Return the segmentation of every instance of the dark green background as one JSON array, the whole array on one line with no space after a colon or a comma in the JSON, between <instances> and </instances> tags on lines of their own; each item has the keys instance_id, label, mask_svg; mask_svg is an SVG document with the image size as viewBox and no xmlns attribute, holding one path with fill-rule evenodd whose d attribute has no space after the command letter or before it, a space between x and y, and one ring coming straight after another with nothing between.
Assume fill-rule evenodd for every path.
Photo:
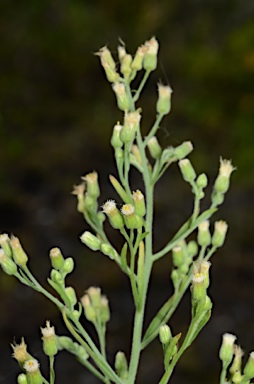
<instances>
[{"instance_id":1,"label":"dark green background","mask_svg":"<svg viewBox=\"0 0 254 384\"><path fill-rule=\"evenodd\" d=\"M78 183L80 176L95 169L99 171L102 193L100 204L114 195L108 181L108 173L115 173L111 149L108 144L112 127L121 116L116 108L114 96L93 53L106 44L115 54L119 38L123 39L131 53L146 40L155 35L160 43L159 69L151 77L139 104L143 109L143 129L146 133L154 118L157 80L170 84L174 91L172 113L162 122L159 137L163 146L174 145L190 139L194 144L195 150L191 157L197 172L207 171L211 182L216 177L220 156L231 158L238 171L232 175L232 186L225 203L215 219L226 219L230 225L227 241L224 248L213 258L211 296L215 304L212 319L193 346L181 360L172 380L174 384L218 383L220 364L217 357L222 333L228 331L236 333L247 355L254 346L254 270L253 253L254 127L254 2L247 0L173 0L124 2L111 0L105 1L35 1L2 0L0 8L0 46L1 58L0 87L1 146L0 155L0 225L2 233L6 231L19 236L31 259L31 268L42 282L46 281L50 267L47 254L51 247L59 246L67 257L71 255L75 258L76 268L69 280L70 285L75 285L79 298L90 285L101 285L111 301L112 319L109 325L109 355L111 362L117 350L124 349L129 353L129 339L133 311L126 280L112 263L99 254L91 254L79 242L79 235L87 228L76 209L76 200L70 194L73 184ZM65 332L59 315L53 306L43 298L1 273L0 282L1 337L0 384L14 383L19 370L11 355L10 342L25 335L31 353L41 361L43 371L47 372L47 364L41 351L39 328L49 318L56 325L58 334ZM164 244L186 218L191 208L191 195L189 189L178 177L179 171L175 168L164 176L156 190L155 247ZM169 279L170 260L166 258L156 265L151 287L148 318L151 317L172 291ZM71 358L61 353L57 362L57 383L96 383L96 381ZM160 345L155 341L144 358L138 382L157 383L162 371ZM189 320L189 299L188 294L171 323L174 334L185 330ZM134 173L134 186L139 185ZM112 231L114 242L119 240Z\"/></svg>"}]
</instances>

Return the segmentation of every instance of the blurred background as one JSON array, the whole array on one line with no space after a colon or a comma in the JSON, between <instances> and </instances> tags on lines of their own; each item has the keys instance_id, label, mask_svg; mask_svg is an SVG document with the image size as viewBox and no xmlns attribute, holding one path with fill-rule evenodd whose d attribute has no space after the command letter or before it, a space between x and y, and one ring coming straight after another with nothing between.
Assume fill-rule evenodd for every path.
<instances>
[{"instance_id":1,"label":"blurred background","mask_svg":"<svg viewBox=\"0 0 254 384\"><path fill-rule=\"evenodd\" d=\"M91 285L99 285L110 299L112 316L109 326L108 349L111 363L117 350L125 350L129 355L133 309L127 280L110 261L98 253L91 253L80 243L79 236L88 227L76 210L76 199L71 194L73 184L78 184L81 176L96 169L99 173L101 189L100 203L115 196L108 182L108 175L116 173L109 141L113 125L122 117L116 107L114 95L94 54L101 46L106 45L116 54L119 37L125 42L129 52L134 54L137 47L155 35L160 43L159 62L158 69L151 77L139 104L143 111L143 133L147 132L155 117L156 84L159 79L174 89L172 112L162 122L158 137L163 146L178 145L184 140L191 140L196 148L190 158L198 173L207 172L211 185L217 174L220 156L231 159L237 168L232 177L231 188L221 209L214 219L225 219L230 225L226 245L213 257L211 296L214 303L213 317L177 366L172 379L174 384L217 383L220 370L218 354L222 334L227 331L237 334L239 342L246 352L245 360L254 346L254 242L253 238L254 224L254 29L254 2L247 0L153 0L129 2L89 0L24 1L2 0L0 16L1 55L0 88L0 127L1 139L0 162L0 231L12 233L19 237L30 258L30 267L45 287L50 268L48 254L50 247L59 246L65 255L75 257L76 269L67 281L76 288L78 298ZM0 331L1 337L0 384L15 383L20 369L11 356L10 343L24 336L31 353L41 361L43 373L47 374L47 363L41 350L40 329L49 318L55 326L58 334L67 334L57 309L43 297L22 286L13 278L0 273ZM156 189L155 248L159 249L187 218L191 208L192 194L180 177L175 165L163 178ZM150 291L147 316L148 321L172 292L169 276L170 260L168 256L156 264ZM57 382L64 384L98 383L73 358L62 352L56 362ZM159 342L155 341L143 356L138 382L158 383L162 370L162 355ZM188 293L170 323L174 334L186 330L191 315ZM113 241L118 242L115 231L111 231Z\"/></svg>"}]
</instances>

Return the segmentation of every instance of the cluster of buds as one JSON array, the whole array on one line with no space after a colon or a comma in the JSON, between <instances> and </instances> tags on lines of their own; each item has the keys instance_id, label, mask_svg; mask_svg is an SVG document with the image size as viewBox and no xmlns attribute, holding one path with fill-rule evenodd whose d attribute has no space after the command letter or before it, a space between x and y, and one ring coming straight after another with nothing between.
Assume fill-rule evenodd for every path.
<instances>
[{"instance_id":1,"label":"cluster of buds","mask_svg":"<svg viewBox=\"0 0 254 384\"><path fill-rule=\"evenodd\" d=\"M219 173L215 181L215 182L212 195L212 201L213 205L217 206L223 203L225 194L228 190L230 182L230 178L232 173L235 169L232 165L231 161L229 160L224 159L220 158L220 164Z\"/></svg>"},{"instance_id":2,"label":"cluster of buds","mask_svg":"<svg viewBox=\"0 0 254 384\"><path fill-rule=\"evenodd\" d=\"M234 384L244 384L249 383L254 377L254 352L251 352L247 361L243 369L242 364L243 351L239 346L235 344L236 336L232 334L224 333L222 340L222 344L219 352L219 356L222 362L224 372L227 371L228 367L230 366L228 374L230 382Z\"/></svg>"},{"instance_id":3,"label":"cluster of buds","mask_svg":"<svg viewBox=\"0 0 254 384\"><path fill-rule=\"evenodd\" d=\"M129 229L136 229L142 227L143 223L143 218L146 212L145 202L143 193L138 190L132 193L132 203L125 203L122 207L119 211L114 200L108 200L102 207L103 211L107 216L113 228L118 229L123 229L125 225Z\"/></svg>"},{"instance_id":4,"label":"cluster of buds","mask_svg":"<svg viewBox=\"0 0 254 384\"><path fill-rule=\"evenodd\" d=\"M187 275L191 264L192 264L194 256L196 256L198 249L197 243L193 240L188 243L187 245L184 240L180 242L172 249L172 257L174 268L171 274L171 278L174 286L174 290L175 288L176 292L180 285L183 280Z\"/></svg>"},{"instance_id":5,"label":"cluster of buds","mask_svg":"<svg viewBox=\"0 0 254 384\"><path fill-rule=\"evenodd\" d=\"M210 224L208 220L204 220L199 224L198 229L198 234L197 238L198 244L202 247L206 247L210 245L211 244L214 248L218 248L222 246L224 243L228 227L228 226L226 222L221 220L216 222L215 221L213 234L212 237L210 233L209 226Z\"/></svg>"},{"instance_id":6,"label":"cluster of buds","mask_svg":"<svg viewBox=\"0 0 254 384\"><path fill-rule=\"evenodd\" d=\"M95 326L99 327L109 321L110 317L110 311L107 297L101 294L101 289L97 287L90 287L83 296L82 296L80 300L83 307L85 316L87 320L91 321Z\"/></svg>"},{"instance_id":7,"label":"cluster of buds","mask_svg":"<svg viewBox=\"0 0 254 384\"><path fill-rule=\"evenodd\" d=\"M8 234L0 234L0 264L4 272L9 275L16 275L19 266L21 269L25 269L28 261L28 257L23 248L18 238L12 235L10 238Z\"/></svg>"}]
</instances>

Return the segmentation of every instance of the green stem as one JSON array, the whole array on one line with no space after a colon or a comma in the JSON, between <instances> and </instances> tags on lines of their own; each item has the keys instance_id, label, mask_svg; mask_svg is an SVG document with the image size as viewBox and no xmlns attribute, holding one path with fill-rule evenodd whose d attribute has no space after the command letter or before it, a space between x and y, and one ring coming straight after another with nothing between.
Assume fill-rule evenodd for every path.
<instances>
[{"instance_id":1,"label":"green stem","mask_svg":"<svg viewBox=\"0 0 254 384\"><path fill-rule=\"evenodd\" d=\"M152 71L146 71L140 84L138 89L135 93L135 95L133 97L133 102L135 103L139 98L143 88L144 88L144 86L151 72Z\"/></svg>"},{"instance_id":2,"label":"green stem","mask_svg":"<svg viewBox=\"0 0 254 384\"><path fill-rule=\"evenodd\" d=\"M54 364L54 356L50 356L49 358L50 368L50 384L54 384L55 380Z\"/></svg>"},{"instance_id":3,"label":"green stem","mask_svg":"<svg viewBox=\"0 0 254 384\"><path fill-rule=\"evenodd\" d=\"M164 114L158 114L153 126L144 141L144 146L145 148L148 142L151 138L152 137L155 135L159 127L159 125L164 116Z\"/></svg>"}]
</instances>

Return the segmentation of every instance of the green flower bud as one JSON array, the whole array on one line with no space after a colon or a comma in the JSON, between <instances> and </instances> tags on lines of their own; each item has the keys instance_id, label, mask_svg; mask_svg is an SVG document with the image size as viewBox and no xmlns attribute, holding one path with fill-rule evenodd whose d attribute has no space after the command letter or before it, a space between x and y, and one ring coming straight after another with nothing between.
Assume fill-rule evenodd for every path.
<instances>
[{"instance_id":1,"label":"green flower bud","mask_svg":"<svg viewBox=\"0 0 254 384\"><path fill-rule=\"evenodd\" d=\"M190 161L187 158L185 159L180 160L178 164L179 166L183 177L186 182L190 182L189 183L194 181L196 177L196 174L194 169Z\"/></svg>"},{"instance_id":2,"label":"green flower bud","mask_svg":"<svg viewBox=\"0 0 254 384\"><path fill-rule=\"evenodd\" d=\"M92 196L86 192L84 196L84 200L85 210L91 211L95 213L97 210L97 198L96 198Z\"/></svg>"},{"instance_id":3,"label":"green flower bud","mask_svg":"<svg viewBox=\"0 0 254 384\"><path fill-rule=\"evenodd\" d=\"M160 326L159 333L160 342L165 345L168 345L172 339L172 334L170 328L167 324Z\"/></svg>"},{"instance_id":4,"label":"green flower bud","mask_svg":"<svg viewBox=\"0 0 254 384\"><path fill-rule=\"evenodd\" d=\"M60 249L56 247L51 249L49 255L51 260L51 264L54 269L59 270L63 268L64 262L64 258Z\"/></svg>"},{"instance_id":5,"label":"green flower bud","mask_svg":"<svg viewBox=\"0 0 254 384\"><path fill-rule=\"evenodd\" d=\"M113 83L112 87L114 92L115 92L117 101L118 108L124 112L129 110L130 108L130 102L127 94L125 85L124 83L116 82L117 83Z\"/></svg>"},{"instance_id":6,"label":"green flower bud","mask_svg":"<svg viewBox=\"0 0 254 384\"><path fill-rule=\"evenodd\" d=\"M50 276L52 281L60 285L63 285L64 281L64 280L61 273L58 271L54 269L52 269L51 272Z\"/></svg>"},{"instance_id":7,"label":"green flower bud","mask_svg":"<svg viewBox=\"0 0 254 384\"><path fill-rule=\"evenodd\" d=\"M133 60L131 64L132 69L136 71L138 71L142 69L144 56L147 51L147 47L143 45L141 45L137 50Z\"/></svg>"},{"instance_id":8,"label":"green flower bud","mask_svg":"<svg viewBox=\"0 0 254 384\"><path fill-rule=\"evenodd\" d=\"M15 262L18 266L23 267L27 264L28 258L22 247L18 238L14 236L11 236L10 243L10 245L12 249L12 255Z\"/></svg>"},{"instance_id":9,"label":"green flower bud","mask_svg":"<svg viewBox=\"0 0 254 384\"><path fill-rule=\"evenodd\" d=\"M250 380L254 378L254 352L251 352L249 356L249 358L244 368L243 375L244 373L244 379L246 380Z\"/></svg>"},{"instance_id":10,"label":"green flower bud","mask_svg":"<svg viewBox=\"0 0 254 384\"><path fill-rule=\"evenodd\" d=\"M88 246L91 250L96 251L100 249L101 245L101 241L94 235L88 231L86 231L80 236L81 242Z\"/></svg>"},{"instance_id":11,"label":"green flower bud","mask_svg":"<svg viewBox=\"0 0 254 384\"><path fill-rule=\"evenodd\" d=\"M180 272L179 273L178 269L174 269L173 271L172 269L171 275L171 279L174 287L176 290L179 286L182 280L182 276Z\"/></svg>"},{"instance_id":12,"label":"green flower bud","mask_svg":"<svg viewBox=\"0 0 254 384\"><path fill-rule=\"evenodd\" d=\"M159 46L158 42L154 37L145 43L145 46L147 49L144 56L143 63L143 68L147 71L152 71L156 69L157 65L157 58Z\"/></svg>"},{"instance_id":13,"label":"green flower bud","mask_svg":"<svg viewBox=\"0 0 254 384\"><path fill-rule=\"evenodd\" d=\"M89 297L91 301L92 306L97 309L100 309L101 303L101 289L98 287L89 287L87 291L86 291L89 296Z\"/></svg>"},{"instance_id":14,"label":"green flower bud","mask_svg":"<svg viewBox=\"0 0 254 384\"><path fill-rule=\"evenodd\" d=\"M204 276L204 284L207 290L210 282L209 277L209 270L211 266L211 263L208 261L204 260L200 262L199 269L200 273Z\"/></svg>"},{"instance_id":15,"label":"green flower bud","mask_svg":"<svg viewBox=\"0 0 254 384\"><path fill-rule=\"evenodd\" d=\"M81 178L86 181L88 195L94 199L96 199L99 197L100 193L100 191L98 181L98 176L97 172L94 171Z\"/></svg>"},{"instance_id":16,"label":"green flower bud","mask_svg":"<svg viewBox=\"0 0 254 384\"><path fill-rule=\"evenodd\" d=\"M214 231L212 238L212 245L216 247L221 247L224 243L228 227L227 223L226 222L221 220L222 221L215 222L215 226Z\"/></svg>"},{"instance_id":17,"label":"green flower bud","mask_svg":"<svg viewBox=\"0 0 254 384\"><path fill-rule=\"evenodd\" d=\"M50 326L50 322L48 321L46 321L46 327L41 329L43 343L43 347L44 353L48 356L53 356L57 354L58 350L57 345L57 341L55 333L55 329L54 326Z\"/></svg>"},{"instance_id":18,"label":"green flower bud","mask_svg":"<svg viewBox=\"0 0 254 384\"><path fill-rule=\"evenodd\" d=\"M101 252L107 256L109 256L113 261L113 259L117 258L118 254L116 250L109 244L104 243L102 244L101 245Z\"/></svg>"},{"instance_id":19,"label":"green flower bud","mask_svg":"<svg viewBox=\"0 0 254 384\"><path fill-rule=\"evenodd\" d=\"M185 260L185 253L182 247L183 246L177 245L172 249L172 253L173 261L174 266L179 267L184 264Z\"/></svg>"},{"instance_id":20,"label":"green flower bud","mask_svg":"<svg viewBox=\"0 0 254 384\"><path fill-rule=\"evenodd\" d=\"M76 305L77 301L76 293L75 292L74 288L69 286L65 288L65 292L67 296L72 307ZM64 303L67 305L70 303Z\"/></svg>"},{"instance_id":21,"label":"green flower bud","mask_svg":"<svg viewBox=\"0 0 254 384\"><path fill-rule=\"evenodd\" d=\"M84 312L86 319L94 323L96 322L97 317L95 308L92 306L91 301L88 294L86 294L80 299L81 301L81 303L84 309Z\"/></svg>"},{"instance_id":22,"label":"green flower bud","mask_svg":"<svg viewBox=\"0 0 254 384\"><path fill-rule=\"evenodd\" d=\"M224 194L218 192L214 189L211 196L211 200L213 204L213 205L217 206L222 204L224 201Z\"/></svg>"},{"instance_id":23,"label":"green flower bud","mask_svg":"<svg viewBox=\"0 0 254 384\"><path fill-rule=\"evenodd\" d=\"M118 51L118 57L120 62L122 61L126 54L126 50L124 45L119 45L117 49Z\"/></svg>"},{"instance_id":24,"label":"green flower bud","mask_svg":"<svg viewBox=\"0 0 254 384\"><path fill-rule=\"evenodd\" d=\"M105 323L109 321L110 319L110 313L108 301L107 297L104 295L101 296L100 314L100 318L101 322Z\"/></svg>"},{"instance_id":25,"label":"green flower bud","mask_svg":"<svg viewBox=\"0 0 254 384\"><path fill-rule=\"evenodd\" d=\"M28 384L27 378L25 374L23 373L21 374L19 374L17 378L17 383L20 384Z\"/></svg>"},{"instance_id":26,"label":"green flower bud","mask_svg":"<svg viewBox=\"0 0 254 384\"><path fill-rule=\"evenodd\" d=\"M125 79L129 77L132 71L131 65L132 63L132 56L129 54L124 54L126 55L122 58L121 63L120 70L122 74L123 74Z\"/></svg>"},{"instance_id":27,"label":"green flower bud","mask_svg":"<svg viewBox=\"0 0 254 384\"><path fill-rule=\"evenodd\" d=\"M156 106L156 110L158 114L160 114L165 115L169 113L171 108L171 95L173 91L172 90L169 86L163 86L162 84L158 84L158 98Z\"/></svg>"},{"instance_id":28,"label":"green flower bud","mask_svg":"<svg viewBox=\"0 0 254 384\"><path fill-rule=\"evenodd\" d=\"M231 379L232 383L235 384L242 384L246 382L242 380L245 378L244 377L241 373L240 371L235 371L232 376Z\"/></svg>"},{"instance_id":29,"label":"green flower bud","mask_svg":"<svg viewBox=\"0 0 254 384\"><path fill-rule=\"evenodd\" d=\"M136 162L140 165L142 166L142 160L140 152L138 146L134 144L133 146L132 144L131 151L131 155L133 155L133 158L134 156Z\"/></svg>"},{"instance_id":30,"label":"green flower bud","mask_svg":"<svg viewBox=\"0 0 254 384\"><path fill-rule=\"evenodd\" d=\"M115 149L117 148L121 148L123 144L122 139L121 141L120 135L122 128L122 124L121 126L118 122L114 127L113 129L113 133L111 139L111 144Z\"/></svg>"},{"instance_id":31,"label":"green flower bud","mask_svg":"<svg viewBox=\"0 0 254 384\"><path fill-rule=\"evenodd\" d=\"M85 190L85 183L82 183L78 185L74 185L73 189L72 194L77 196L78 203L77 208L78 212L79 212L83 213L85 210L85 198L84 194Z\"/></svg>"},{"instance_id":32,"label":"green flower bud","mask_svg":"<svg viewBox=\"0 0 254 384\"><path fill-rule=\"evenodd\" d=\"M229 370L232 375L235 373L239 372L237 371L241 372L242 362L242 358L244 353L240 346L234 345L234 357L233 362Z\"/></svg>"},{"instance_id":33,"label":"green flower bud","mask_svg":"<svg viewBox=\"0 0 254 384\"><path fill-rule=\"evenodd\" d=\"M114 200L108 200L102 207L103 211L108 217L111 224L113 228L118 229L122 229L124 226L124 221L122 216L118 209L117 210L116 204Z\"/></svg>"},{"instance_id":34,"label":"green flower bud","mask_svg":"<svg viewBox=\"0 0 254 384\"><path fill-rule=\"evenodd\" d=\"M104 68L106 76L109 82L117 82L119 78L119 74L116 72L115 67L115 62L110 52L107 47L102 47L99 52L95 53L100 57L102 67Z\"/></svg>"},{"instance_id":35,"label":"green flower bud","mask_svg":"<svg viewBox=\"0 0 254 384\"><path fill-rule=\"evenodd\" d=\"M12 250L10 244L10 239L8 234L0 234L0 245L4 251L7 256L11 258L12 256Z\"/></svg>"},{"instance_id":36,"label":"green flower bud","mask_svg":"<svg viewBox=\"0 0 254 384\"><path fill-rule=\"evenodd\" d=\"M175 155L175 149L171 146L163 150L162 154L161 155L161 163L163 164L169 162L175 161L178 158Z\"/></svg>"},{"instance_id":37,"label":"green flower bud","mask_svg":"<svg viewBox=\"0 0 254 384\"><path fill-rule=\"evenodd\" d=\"M232 334L226 333L223 336L222 344L219 352L219 356L223 363L223 365L227 367L229 365L233 358L234 349L234 345L236 338L236 336Z\"/></svg>"},{"instance_id":38,"label":"green flower bud","mask_svg":"<svg viewBox=\"0 0 254 384\"><path fill-rule=\"evenodd\" d=\"M198 251L198 247L197 243L193 240L192 240L188 243L187 247L188 255L192 258L197 255Z\"/></svg>"},{"instance_id":39,"label":"green flower bud","mask_svg":"<svg viewBox=\"0 0 254 384\"><path fill-rule=\"evenodd\" d=\"M28 384L42 384L43 382L43 381L39 368L39 364L37 360L35 359L29 359L31 360L27 360L24 364L24 368L26 372Z\"/></svg>"},{"instance_id":40,"label":"green flower bud","mask_svg":"<svg viewBox=\"0 0 254 384\"><path fill-rule=\"evenodd\" d=\"M136 133L139 127L141 117L139 109L134 112L126 112L124 118L124 123L123 127L121 131L121 140L125 143L130 143L135 139Z\"/></svg>"},{"instance_id":41,"label":"green flower bud","mask_svg":"<svg viewBox=\"0 0 254 384\"><path fill-rule=\"evenodd\" d=\"M226 193L229 187L230 179L231 174L235 169L232 165L230 160L223 160L221 157L220 159L220 165L219 174L216 180L214 185L214 189L219 193L223 193L222 194Z\"/></svg>"},{"instance_id":42,"label":"green flower bud","mask_svg":"<svg viewBox=\"0 0 254 384\"><path fill-rule=\"evenodd\" d=\"M183 159L191 153L193 149L193 146L191 142L189 141L185 141L187 142L184 142L180 145L175 148L174 150L174 154L177 158L179 160Z\"/></svg>"},{"instance_id":43,"label":"green flower bud","mask_svg":"<svg viewBox=\"0 0 254 384\"><path fill-rule=\"evenodd\" d=\"M191 291L192 293L192 297L194 301L200 301L206 297L206 291L204 275L199 273L195 273L192 279L192 287Z\"/></svg>"},{"instance_id":44,"label":"green flower bud","mask_svg":"<svg viewBox=\"0 0 254 384\"><path fill-rule=\"evenodd\" d=\"M160 157L162 151L161 146L160 146L156 137L157 136L152 136L149 140L147 144L150 154L152 158L157 159Z\"/></svg>"},{"instance_id":45,"label":"green flower bud","mask_svg":"<svg viewBox=\"0 0 254 384\"><path fill-rule=\"evenodd\" d=\"M207 186L208 182L208 178L207 178L206 174L203 173L201 174L197 177L196 184L199 189L203 189Z\"/></svg>"},{"instance_id":46,"label":"green flower bud","mask_svg":"<svg viewBox=\"0 0 254 384\"><path fill-rule=\"evenodd\" d=\"M9 275L13 275L17 273L17 267L13 260L6 255L3 249L0 249L0 264L4 272Z\"/></svg>"},{"instance_id":47,"label":"green flower bud","mask_svg":"<svg viewBox=\"0 0 254 384\"><path fill-rule=\"evenodd\" d=\"M144 216L146 212L146 208L145 204L144 197L143 193L140 190L136 190L138 191L132 193L133 202L134 206L135 212L138 216L142 217Z\"/></svg>"},{"instance_id":48,"label":"green flower bud","mask_svg":"<svg viewBox=\"0 0 254 384\"><path fill-rule=\"evenodd\" d=\"M64 260L63 271L66 274L68 274L72 272L74 268L74 261L72 257L69 257Z\"/></svg>"},{"instance_id":49,"label":"green flower bud","mask_svg":"<svg viewBox=\"0 0 254 384\"><path fill-rule=\"evenodd\" d=\"M115 368L117 373L119 377L125 381L128 377L128 366L126 357L123 351L118 351L115 358Z\"/></svg>"},{"instance_id":50,"label":"green flower bud","mask_svg":"<svg viewBox=\"0 0 254 384\"><path fill-rule=\"evenodd\" d=\"M210 244L211 240L211 235L209 229L209 224L210 224L208 220L205 220L199 224L198 229L198 233L197 240L199 245L205 247L206 247Z\"/></svg>"}]
</instances>

